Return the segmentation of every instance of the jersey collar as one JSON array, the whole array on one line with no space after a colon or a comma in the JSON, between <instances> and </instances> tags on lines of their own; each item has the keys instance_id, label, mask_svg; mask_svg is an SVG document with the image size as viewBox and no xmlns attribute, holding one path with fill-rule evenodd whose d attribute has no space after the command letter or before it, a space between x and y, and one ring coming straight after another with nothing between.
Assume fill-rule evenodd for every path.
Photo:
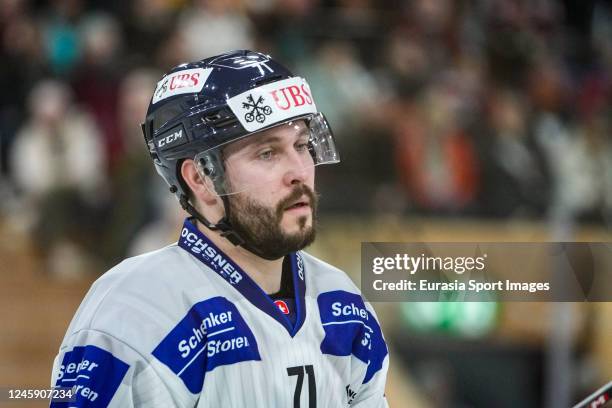
<instances>
[{"instance_id":1,"label":"jersey collar","mask_svg":"<svg viewBox=\"0 0 612 408\"><path fill-rule=\"evenodd\" d=\"M178 242L179 246L211 269L237 290L251 303L285 327L291 337L295 336L303 324L306 315L305 300L305 270L302 256L296 252L288 254L293 278L293 286L296 303L296 320L293 326L287 316L282 313L271 298L252 280L246 272L210 240L187 218L184 222Z\"/></svg>"}]
</instances>

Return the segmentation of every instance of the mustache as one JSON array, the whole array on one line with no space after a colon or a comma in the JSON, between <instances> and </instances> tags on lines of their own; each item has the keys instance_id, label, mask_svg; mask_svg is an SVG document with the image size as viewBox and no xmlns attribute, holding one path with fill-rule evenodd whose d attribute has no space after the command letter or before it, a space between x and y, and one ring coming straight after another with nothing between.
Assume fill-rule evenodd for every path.
<instances>
[{"instance_id":1,"label":"mustache","mask_svg":"<svg viewBox=\"0 0 612 408\"><path fill-rule=\"evenodd\" d=\"M301 184L296 186L288 196L284 198L277 204L276 211L278 217L282 217L284 210L291 204L298 199L304 195L308 196L309 205L315 210L318 199L317 195L314 191L304 184Z\"/></svg>"}]
</instances>

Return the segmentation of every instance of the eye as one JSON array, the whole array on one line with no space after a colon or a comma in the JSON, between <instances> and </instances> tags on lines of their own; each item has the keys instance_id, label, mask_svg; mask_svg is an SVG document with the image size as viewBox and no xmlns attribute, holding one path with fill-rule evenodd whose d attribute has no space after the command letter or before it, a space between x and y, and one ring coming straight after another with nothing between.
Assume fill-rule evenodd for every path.
<instances>
[{"instance_id":1,"label":"eye","mask_svg":"<svg viewBox=\"0 0 612 408\"><path fill-rule=\"evenodd\" d=\"M295 145L295 149L300 152L307 151L308 149L308 141L298 141Z\"/></svg>"},{"instance_id":2,"label":"eye","mask_svg":"<svg viewBox=\"0 0 612 408\"><path fill-rule=\"evenodd\" d=\"M271 149L266 149L266 150L259 152L257 157L262 160L263 160L267 161L272 159L274 154L274 151Z\"/></svg>"}]
</instances>

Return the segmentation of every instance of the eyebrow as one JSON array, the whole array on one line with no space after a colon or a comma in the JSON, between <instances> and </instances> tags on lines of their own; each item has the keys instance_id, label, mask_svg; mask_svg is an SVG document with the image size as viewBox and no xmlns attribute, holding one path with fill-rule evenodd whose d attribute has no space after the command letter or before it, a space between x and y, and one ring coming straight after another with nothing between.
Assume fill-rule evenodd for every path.
<instances>
[{"instance_id":1,"label":"eyebrow","mask_svg":"<svg viewBox=\"0 0 612 408\"><path fill-rule=\"evenodd\" d=\"M285 138L273 135L268 135L270 136L265 136L253 142L253 146L258 146L266 143L277 142L278 142L284 139ZM303 137L308 135L308 129L301 129L296 135L296 139Z\"/></svg>"},{"instance_id":2,"label":"eyebrow","mask_svg":"<svg viewBox=\"0 0 612 408\"><path fill-rule=\"evenodd\" d=\"M280 142L283 138L279 136L273 135L267 135L252 141L244 146L237 150L244 150L245 152L254 150L258 148L262 145L268 143L276 143ZM296 140L309 134L309 128L302 128L296 135ZM226 148L230 150L225 152L232 154L231 151L236 152L236 146L232 146L232 144Z\"/></svg>"}]
</instances>

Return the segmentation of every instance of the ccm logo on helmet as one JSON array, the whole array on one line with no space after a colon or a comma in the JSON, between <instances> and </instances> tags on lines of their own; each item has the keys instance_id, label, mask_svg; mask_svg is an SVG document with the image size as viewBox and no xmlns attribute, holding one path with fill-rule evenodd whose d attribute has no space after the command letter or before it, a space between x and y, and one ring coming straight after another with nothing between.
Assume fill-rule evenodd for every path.
<instances>
[{"instance_id":1,"label":"ccm logo on helmet","mask_svg":"<svg viewBox=\"0 0 612 408\"><path fill-rule=\"evenodd\" d=\"M157 145L158 149L165 150L178 145L182 144L186 142L183 132L183 127L177 130L172 130L164 136L157 140Z\"/></svg>"}]
</instances>

